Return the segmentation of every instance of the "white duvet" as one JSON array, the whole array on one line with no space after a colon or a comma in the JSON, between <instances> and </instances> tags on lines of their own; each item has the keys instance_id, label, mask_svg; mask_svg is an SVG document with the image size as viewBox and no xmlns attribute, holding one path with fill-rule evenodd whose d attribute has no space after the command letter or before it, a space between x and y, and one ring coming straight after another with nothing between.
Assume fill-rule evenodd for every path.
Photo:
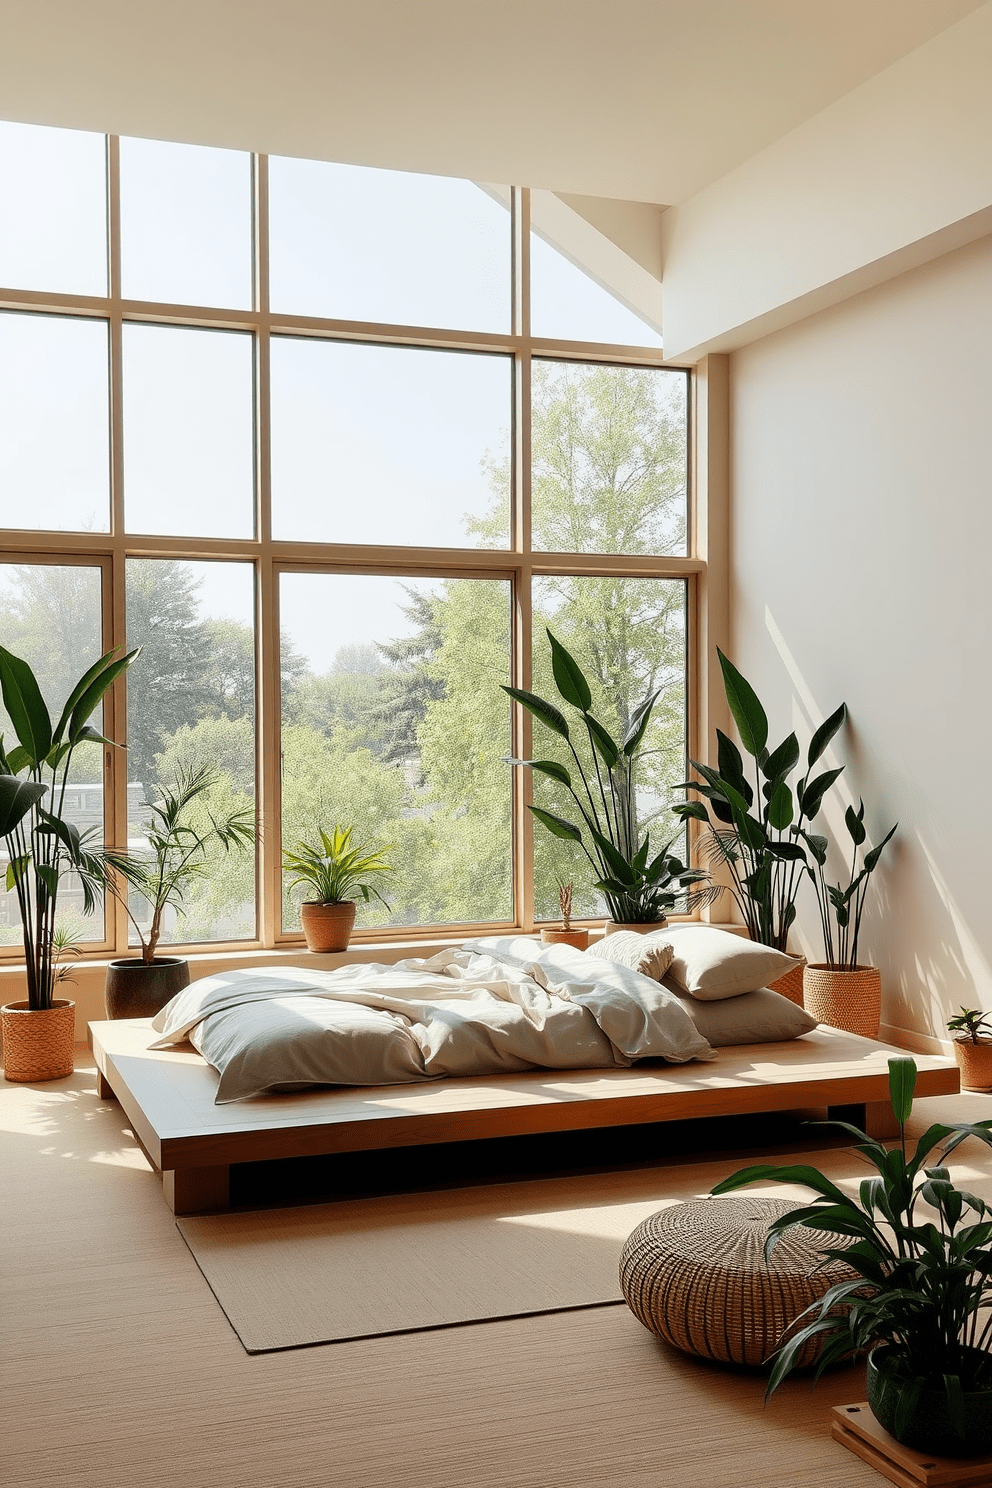
<instances>
[{"instance_id":1,"label":"white duvet","mask_svg":"<svg viewBox=\"0 0 992 1488\"><path fill-rule=\"evenodd\" d=\"M546 947L529 937L496 937L392 965L357 963L326 971L288 967L231 971L193 982L154 1018L158 1049L189 1040L221 1076L215 1101L222 1103L273 1090L293 1090L316 1084L376 1085L405 1083L447 1076L472 1076L540 1069L629 1067L637 1058L660 1057L675 1063L714 1057L677 997L648 977L565 946Z\"/></svg>"}]
</instances>

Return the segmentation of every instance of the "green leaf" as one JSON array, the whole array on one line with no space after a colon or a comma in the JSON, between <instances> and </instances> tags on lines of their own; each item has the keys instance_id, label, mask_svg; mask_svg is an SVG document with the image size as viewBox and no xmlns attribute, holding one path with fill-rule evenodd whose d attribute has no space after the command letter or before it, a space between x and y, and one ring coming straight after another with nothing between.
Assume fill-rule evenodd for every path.
<instances>
[{"instance_id":1,"label":"green leaf","mask_svg":"<svg viewBox=\"0 0 992 1488\"><path fill-rule=\"evenodd\" d=\"M857 814L850 805L845 812L845 824L852 840L857 847L866 840L867 833L863 823L864 813L864 804L861 800Z\"/></svg>"},{"instance_id":2,"label":"green leaf","mask_svg":"<svg viewBox=\"0 0 992 1488\"><path fill-rule=\"evenodd\" d=\"M592 695L587 681L579 665L567 650L554 636L548 628L546 632L551 646L553 675L557 687L564 700L583 712L587 712L591 705Z\"/></svg>"},{"instance_id":3,"label":"green leaf","mask_svg":"<svg viewBox=\"0 0 992 1488\"><path fill-rule=\"evenodd\" d=\"M503 692L518 702L556 734L565 739L569 739L569 726L563 714L551 703L528 691L501 684Z\"/></svg>"},{"instance_id":4,"label":"green leaf","mask_svg":"<svg viewBox=\"0 0 992 1488\"><path fill-rule=\"evenodd\" d=\"M538 773L554 779L570 789L572 784L570 773L565 766L556 761L544 760L524 760L506 756L503 762L531 769Z\"/></svg>"},{"instance_id":5,"label":"green leaf","mask_svg":"<svg viewBox=\"0 0 992 1488\"><path fill-rule=\"evenodd\" d=\"M822 867L825 865L828 847L828 840L825 836L808 833L804 831L802 835L818 865Z\"/></svg>"},{"instance_id":6,"label":"green leaf","mask_svg":"<svg viewBox=\"0 0 992 1488\"><path fill-rule=\"evenodd\" d=\"M783 831L791 825L794 815L794 801L791 789L784 780L779 780L774 789L768 802L767 817L768 823L774 830Z\"/></svg>"},{"instance_id":7,"label":"green leaf","mask_svg":"<svg viewBox=\"0 0 992 1488\"><path fill-rule=\"evenodd\" d=\"M48 793L46 785L29 781L23 781L14 776L2 775L0 779L0 837L6 837Z\"/></svg>"},{"instance_id":8,"label":"green leaf","mask_svg":"<svg viewBox=\"0 0 992 1488\"><path fill-rule=\"evenodd\" d=\"M798 762L800 755L799 743L795 733L791 733L767 758L761 767L764 774L768 780L774 781L788 774Z\"/></svg>"},{"instance_id":9,"label":"green leaf","mask_svg":"<svg viewBox=\"0 0 992 1488\"><path fill-rule=\"evenodd\" d=\"M708 814L704 805L698 801L691 801L682 803L677 803L671 807L672 812L684 820L691 819L701 820L705 822L709 820Z\"/></svg>"},{"instance_id":10,"label":"green leaf","mask_svg":"<svg viewBox=\"0 0 992 1488\"><path fill-rule=\"evenodd\" d=\"M766 845L766 851L772 856L783 861L798 861L805 862L805 854L802 848L798 843L785 841L781 842L769 841Z\"/></svg>"},{"instance_id":11,"label":"green leaf","mask_svg":"<svg viewBox=\"0 0 992 1488\"><path fill-rule=\"evenodd\" d=\"M745 749L755 758L759 757L767 745L768 727L767 716L754 690L738 670L718 648L718 655L722 669L727 701Z\"/></svg>"},{"instance_id":12,"label":"green leaf","mask_svg":"<svg viewBox=\"0 0 992 1488\"><path fill-rule=\"evenodd\" d=\"M818 760L832 739L843 725L846 715L846 704L842 703L836 711L814 732L809 746L807 758L809 768Z\"/></svg>"},{"instance_id":13,"label":"green leaf","mask_svg":"<svg viewBox=\"0 0 992 1488\"><path fill-rule=\"evenodd\" d=\"M660 693L660 688L646 698L642 702L635 710L621 744L622 751L627 758L631 758L639 746L648 725L654 705Z\"/></svg>"},{"instance_id":14,"label":"green leaf","mask_svg":"<svg viewBox=\"0 0 992 1488\"><path fill-rule=\"evenodd\" d=\"M82 730L104 695L120 675L126 671L139 654L139 647L115 661L113 651L101 659L107 664L92 680L76 701L69 718L67 734L69 741L73 745L82 738Z\"/></svg>"},{"instance_id":15,"label":"green leaf","mask_svg":"<svg viewBox=\"0 0 992 1488\"><path fill-rule=\"evenodd\" d=\"M636 881L636 876L632 870L631 866L610 840L594 828L590 828L591 834L594 839L611 874L627 887L632 887Z\"/></svg>"},{"instance_id":16,"label":"green leaf","mask_svg":"<svg viewBox=\"0 0 992 1488\"><path fill-rule=\"evenodd\" d=\"M64 705L63 710L53 734L53 743L57 745L61 743L69 720L76 706L94 681L100 676L117 652L113 650L102 656L85 671L72 690ZM137 650L131 656L137 655Z\"/></svg>"},{"instance_id":17,"label":"green leaf","mask_svg":"<svg viewBox=\"0 0 992 1488\"><path fill-rule=\"evenodd\" d=\"M890 830L881 842L864 856L864 871L867 876L873 872L886 845L892 838L898 827L898 822Z\"/></svg>"},{"instance_id":18,"label":"green leaf","mask_svg":"<svg viewBox=\"0 0 992 1488\"><path fill-rule=\"evenodd\" d=\"M746 796L749 789L745 778L743 757L734 742L718 728L716 731L718 744L718 770L720 775L734 785L741 794Z\"/></svg>"},{"instance_id":19,"label":"green leaf","mask_svg":"<svg viewBox=\"0 0 992 1488\"><path fill-rule=\"evenodd\" d=\"M608 770L614 769L620 759L620 750L608 732L590 713L586 712L584 718L595 746L606 764Z\"/></svg>"},{"instance_id":20,"label":"green leaf","mask_svg":"<svg viewBox=\"0 0 992 1488\"><path fill-rule=\"evenodd\" d=\"M820 809L825 793L843 771L844 767L823 772L801 792L799 802L801 813L810 819L816 816Z\"/></svg>"},{"instance_id":21,"label":"green leaf","mask_svg":"<svg viewBox=\"0 0 992 1488\"><path fill-rule=\"evenodd\" d=\"M28 664L0 646L0 691L20 744L29 757L29 763L32 768L43 760L53 745L51 720L33 672Z\"/></svg>"},{"instance_id":22,"label":"green leaf","mask_svg":"<svg viewBox=\"0 0 992 1488\"><path fill-rule=\"evenodd\" d=\"M890 1097L894 1115L900 1125L905 1125L909 1118L912 1108L917 1071L916 1061L909 1057L893 1057L888 1060Z\"/></svg>"},{"instance_id":23,"label":"green leaf","mask_svg":"<svg viewBox=\"0 0 992 1488\"><path fill-rule=\"evenodd\" d=\"M582 836L580 831L574 824L555 814L537 806L530 805L528 809L554 836L567 840L578 842L582 842Z\"/></svg>"}]
</instances>

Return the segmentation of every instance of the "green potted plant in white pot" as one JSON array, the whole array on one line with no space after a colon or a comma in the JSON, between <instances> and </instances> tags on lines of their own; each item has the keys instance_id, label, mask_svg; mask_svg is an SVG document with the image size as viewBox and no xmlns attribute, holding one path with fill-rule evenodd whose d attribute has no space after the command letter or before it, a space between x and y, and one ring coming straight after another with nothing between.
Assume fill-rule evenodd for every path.
<instances>
[{"instance_id":1,"label":"green potted plant in white pot","mask_svg":"<svg viewBox=\"0 0 992 1488\"><path fill-rule=\"evenodd\" d=\"M578 810L578 823L535 805L528 806L533 816L556 837L579 845L593 872L593 886L603 894L610 916L605 929L647 931L664 927L670 911L690 909L711 901L718 891L709 882L709 870L687 867L672 850L679 834L668 841L658 854L651 853L649 833L639 827L636 796L637 760L658 694L654 691L635 709L626 732L618 743L592 712L592 690L578 663L548 629L555 685L562 700L579 716L572 723L555 704L523 689L503 685L502 690L527 709L536 720L565 743L573 765L568 766L554 760L508 758L507 763L527 768L562 785ZM578 742L571 731L578 723Z\"/></svg>"},{"instance_id":2,"label":"green potted plant in white pot","mask_svg":"<svg viewBox=\"0 0 992 1488\"><path fill-rule=\"evenodd\" d=\"M921 1451L944 1456L982 1456L992 1448L992 1206L951 1183L946 1158L970 1135L992 1147L992 1120L952 1126L934 1123L918 1141L911 1159L907 1154L906 1133L916 1076L915 1060L902 1057L889 1059L890 1095L901 1138L892 1150L845 1122L828 1122L858 1139L858 1150L877 1171L862 1180L854 1198L810 1165L751 1165L715 1186L714 1194L727 1193L756 1182L799 1183L813 1190L815 1198L781 1215L770 1225L766 1256L783 1232L796 1225L838 1236L837 1248L824 1247L823 1257L843 1260L858 1276L832 1287L802 1316L811 1318L777 1351L766 1394L770 1395L797 1364L807 1341L820 1339L816 1379L828 1365L867 1354L868 1405L883 1427L901 1443Z\"/></svg>"},{"instance_id":3,"label":"green potted plant in white pot","mask_svg":"<svg viewBox=\"0 0 992 1488\"><path fill-rule=\"evenodd\" d=\"M357 911L356 895L368 904L373 897L389 907L373 881L394 871L382 848L365 848L352 845L353 827L335 826L330 834L319 828L319 845L301 841L293 851L283 851L284 868L290 875L289 888L301 885L314 896L300 904L301 921L308 948L312 953L347 950Z\"/></svg>"},{"instance_id":4,"label":"green potted plant in white pot","mask_svg":"<svg viewBox=\"0 0 992 1488\"><path fill-rule=\"evenodd\" d=\"M114 871L107 881L124 908L140 945L141 955L109 962L105 987L105 1002L108 1019L152 1017L177 993L190 983L187 959L157 954L167 908L182 910L189 887L207 872L207 850L215 844L228 853L249 848L255 841L255 829L251 811L241 808L219 813L207 807L205 799L217 782L216 774L207 765L191 770L179 770L174 788L163 788L160 800L150 806L146 851L107 852L107 863ZM132 892L145 901L151 914L146 925L134 909ZM195 814L198 802L203 810L199 822Z\"/></svg>"},{"instance_id":5,"label":"green potted plant in white pot","mask_svg":"<svg viewBox=\"0 0 992 1488\"><path fill-rule=\"evenodd\" d=\"M65 817L66 788L75 751L84 744L111 745L89 722L107 690L135 659L137 650L120 657L110 651L84 673L70 693L54 725L29 663L0 647L0 690L18 742L9 750L0 735L0 835L7 859L6 888L14 893L22 923L27 999L11 1002L1 1009L5 1079L16 1081L56 1079L72 1072L74 1065L74 1003L54 995L66 971L58 962L66 940L56 924L60 886L67 875L75 875L82 887L84 912L92 914L106 880L105 858L93 839L95 829L83 833Z\"/></svg>"}]
</instances>

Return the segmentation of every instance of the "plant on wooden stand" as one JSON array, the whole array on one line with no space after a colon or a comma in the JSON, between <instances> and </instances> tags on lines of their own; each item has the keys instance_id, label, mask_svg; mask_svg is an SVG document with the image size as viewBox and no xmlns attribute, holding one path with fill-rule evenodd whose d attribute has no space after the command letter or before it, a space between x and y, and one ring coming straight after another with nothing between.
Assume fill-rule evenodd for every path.
<instances>
[{"instance_id":1,"label":"plant on wooden stand","mask_svg":"<svg viewBox=\"0 0 992 1488\"><path fill-rule=\"evenodd\" d=\"M818 1337L822 1343L815 1378L829 1365L871 1351L868 1361L868 1403L881 1424L900 1442L925 1452L950 1456L981 1455L992 1447L992 1206L952 1184L945 1160L970 1135L992 1147L992 1122L930 1126L907 1158L906 1133L916 1076L916 1061L903 1057L889 1059L890 1096L901 1139L893 1150L844 1122L816 1123L837 1127L858 1139L856 1149L878 1172L862 1181L855 1200L813 1167L756 1165L740 1170L713 1188L718 1195L758 1182L799 1183L813 1190L817 1198L785 1213L771 1224L765 1254L770 1255L780 1234L797 1224L839 1236L837 1248L822 1248L823 1257L841 1259L859 1275L833 1287L802 1316L812 1318L778 1350L766 1392L769 1396L795 1366L806 1341Z\"/></svg>"},{"instance_id":2,"label":"plant on wooden stand","mask_svg":"<svg viewBox=\"0 0 992 1488\"><path fill-rule=\"evenodd\" d=\"M7 855L6 887L15 894L23 929L27 999L3 1008L4 1072L8 1080L52 1079L72 1072L74 1040L74 1004L54 996L55 987L67 974L60 961L69 944L56 925L59 890L66 875L75 875L81 885L84 912L92 914L106 880L105 858L93 839L97 829L82 832L64 816L70 765L81 744L114 745L88 722L112 684L131 665L138 651L119 657L110 651L84 673L70 693L54 726L29 663L0 647L0 688L18 743L8 750L0 734L0 835Z\"/></svg>"},{"instance_id":3,"label":"plant on wooden stand","mask_svg":"<svg viewBox=\"0 0 992 1488\"><path fill-rule=\"evenodd\" d=\"M107 861L115 873L108 878L110 887L123 906L141 946L141 956L109 962L105 994L108 1017L153 1017L176 993L189 984L188 962L183 958L157 956L166 909L182 909L189 886L207 872L206 855L214 843L228 853L252 846L255 838L254 818L246 808L219 814L205 807L205 823L199 825L189 814L217 784L217 774L207 766L179 771L174 789L164 788L160 800L152 805L146 832L148 850L106 853ZM146 929L132 907L131 890L143 898L152 913Z\"/></svg>"},{"instance_id":4,"label":"plant on wooden stand","mask_svg":"<svg viewBox=\"0 0 992 1488\"><path fill-rule=\"evenodd\" d=\"M374 897L388 907L387 902L371 880L394 870L383 854L389 849L353 847L351 843L353 828L334 825L331 835L319 828L320 846L302 841L294 851L283 851L284 868L291 874L290 887L301 884L315 891L315 897L300 904L301 919L309 951L337 951L347 949L356 913L355 895L360 895L366 904Z\"/></svg>"},{"instance_id":5,"label":"plant on wooden stand","mask_svg":"<svg viewBox=\"0 0 992 1488\"><path fill-rule=\"evenodd\" d=\"M992 1035L982 1030L988 1030L992 1014L962 1007L960 1013L948 1019L947 1026L949 1031L958 1035L954 1042L954 1052L961 1071L961 1082L966 1089L992 1089Z\"/></svg>"}]
</instances>

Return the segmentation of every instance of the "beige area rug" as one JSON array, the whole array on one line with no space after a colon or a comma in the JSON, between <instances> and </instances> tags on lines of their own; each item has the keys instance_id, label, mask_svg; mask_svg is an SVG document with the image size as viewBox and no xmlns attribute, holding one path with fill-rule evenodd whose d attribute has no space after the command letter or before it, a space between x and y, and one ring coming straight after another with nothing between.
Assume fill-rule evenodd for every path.
<instances>
[{"instance_id":1,"label":"beige area rug","mask_svg":"<svg viewBox=\"0 0 992 1488\"><path fill-rule=\"evenodd\" d=\"M624 1239L649 1213L708 1191L716 1181L741 1163L707 1163L686 1167L661 1168L355 1200L311 1206L178 1219L177 1224L202 1273L248 1353L255 1353L489 1320L621 1303L617 1265ZM816 1163L838 1181L864 1177L863 1161L847 1148L816 1154ZM803 1191L768 1185L753 1192L802 1195Z\"/></svg>"}]
</instances>

